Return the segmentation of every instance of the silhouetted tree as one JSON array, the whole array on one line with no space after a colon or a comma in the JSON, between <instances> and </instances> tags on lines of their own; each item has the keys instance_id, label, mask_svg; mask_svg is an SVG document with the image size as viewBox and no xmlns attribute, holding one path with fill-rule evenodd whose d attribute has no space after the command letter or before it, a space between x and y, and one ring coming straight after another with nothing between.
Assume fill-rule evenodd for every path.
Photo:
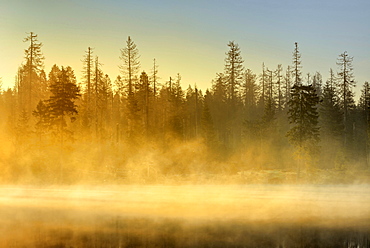
<instances>
[{"instance_id":1,"label":"silhouetted tree","mask_svg":"<svg viewBox=\"0 0 370 248\"><path fill-rule=\"evenodd\" d=\"M129 95L134 92L134 87L136 83L137 79L137 74L139 71L140 65L139 58L140 58L138 50L136 45L133 41L130 36L128 36L128 40L126 42L126 47L122 49L121 50L121 54L120 59L122 60L123 64L120 66L121 72L123 76L127 83L128 89L128 93Z\"/></svg>"},{"instance_id":2,"label":"silhouetted tree","mask_svg":"<svg viewBox=\"0 0 370 248\"><path fill-rule=\"evenodd\" d=\"M229 50L226 54L227 56L225 60L225 72L228 97L231 102L232 105L235 105L237 100L238 93L241 83L243 76L243 69L244 71L243 62L244 62L241 56L241 51L239 45L234 42L235 41L230 41L228 44Z\"/></svg>"},{"instance_id":3,"label":"silhouetted tree","mask_svg":"<svg viewBox=\"0 0 370 248\"><path fill-rule=\"evenodd\" d=\"M158 92L158 79L161 79L158 76L158 63L157 65L156 60L154 57L153 61L153 65L151 78L153 90L153 96L156 97Z\"/></svg>"},{"instance_id":4,"label":"silhouetted tree","mask_svg":"<svg viewBox=\"0 0 370 248\"><path fill-rule=\"evenodd\" d=\"M150 104L153 96L152 92L152 88L151 88L148 75L143 71L140 76L140 80L138 90L136 94L138 100L139 106L140 111L141 109L141 116L143 123L144 131L147 136L149 133L150 119Z\"/></svg>"},{"instance_id":5,"label":"silhouetted tree","mask_svg":"<svg viewBox=\"0 0 370 248\"><path fill-rule=\"evenodd\" d=\"M19 88L19 94L22 94L22 101L21 106L27 110L30 114L39 99L40 99L46 96L42 94L45 93L47 87L45 74L43 71L43 64L44 58L41 49L42 43L38 42L37 35L32 32L30 32L28 36L24 40L24 42L30 42L29 48L25 49L25 64L21 66L20 74L21 78Z\"/></svg>"},{"instance_id":6,"label":"silhouetted tree","mask_svg":"<svg viewBox=\"0 0 370 248\"><path fill-rule=\"evenodd\" d=\"M312 80L312 84L315 89L317 94L320 99L322 95L322 76L320 72L316 72L313 77Z\"/></svg>"},{"instance_id":7,"label":"silhouetted tree","mask_svg":"<svg viewBox=\"0 0 370 248\"><path fill-rule=\"evenodd\" d=\"M319 99L312 85L305 86L305 85L296 84L292 87L291 94L291 99L288 104L289 104L288 117L291 125L292 125L290 129L287 134L290 141L298 150L300 161L306 152L311 156L317 152L319 137L318 115L317 106L319 102ZM300 165L298 165L298 178L300 171Z\"/></svg>"},{"instance_id":8,"label":"silhouetted tree","mask_svg":"<svg viewBox=\"0 0 370 248\"><path fill-rule=\"evenodd\" d=\"M265 102L267 97L268 81L268 77L267 73L264 62L262 65L262 72L260 76L260 84L259 89L260 87L260 91L259 95L260 95L258 103L260 109L264 109L265 107Z\"/></svg>"},{"instance_id":9,"label":"silhouetted tree","mask_svg":"<svg viewBox=\"0 0 370 248\"><path fill-rule=\"evenodd\" d=\"M181 84L181 76L178 72L177 77L177 78L174 82L170 84L170 106L171 111L170 116L169 122L170 120L170 129L173 133L179 137L183 138L184 136L184 102L185 94L182 89Z\"/></svg>"},{"instance_id":10,"label":"silhouetted tree","mask_svg":"<svg viewBox=\"0 0 370 248\"><path fill-rule=\"evenodd\" d=\"M275 118L276 109L274 96L275 94L273 79L273 72L267 69L267 71L266 69L268 79L267 84L267 92L266 90L267 95L265 96L266 100L265 99L264 113L262 117L262 121L263 125L267 128L270 127Z\"/></svg>"},{"instance_id":11,"label":"silhouetted tree","mask_svg":"<svg viewBox=\"0 0 370 248\"><path fill-rule=\"evenodd\" d=\"M40 100L38 104L32 114L37 120L36 126L35 127L37 136L38 136L40 141L41 141L43 136L49 132L52 123L51 122L51 118L50 114L51 114L50 108L48 104L41 100Z\"/></svg>"},{"instance_id":12,"label":"silhouetted tree","mask_svg":"<svg viewBox=\"0 0 370 248\"><path fill-rule=\"evenodd\" d=\"M88 47L86 52L85 53L83 61L82 59L83 65L83 69L82 74L83 72L83 78L85 82L84 92L86 96L85 97L86 104L87 106L87 111L90 112L92 108L92 102L91 104L92 94L92 82L94 66L93 51L92 47Z\"/></svg>"},{"instance_id":13,"label":"silhouetted tree","mask_svg":"<svg viewBox=\"0 0 370 248\"><path fill-rule=\"evenodd\" d=\"M99 120L100 125L99 128L100 138L106 139L106 138L111 136L111 132L113 127L111 126L112 122L112 109L113 93L111 80L107 74L106 74L100 78L98 88L98 110L99 116L100 122ZM103 75L103 71L100 71L99 75Z\"/></svg>"},{"instance_id":14,"label":"silhouetted tree","mask_svg":"<svg viewBox=\"0 0 370 248\"><path fill-rule=\"evenodd\" d=\"M290 98L290 94L292 83L291 79L292 71L291 73L291 68L292 67L288 66L287 67L284 79L284 84L285 82L284 89L284 97L285 101L284 103L284 107L285 109L288 105L287 103L289 102Z\"/></svg>"},{"instance_id":15,"label":"silhouetted tree","mask_svg":"<svg viewBox=\"0 0 370 248\"><path fill-rule=\"evenodd\" d=\"M298 48L298 44L299 43L295 42L295 48L293 54L293 69L292 71L294 83L296 85L302 85L302 81L301 74L302 76L301 70L302 66L301 65L301 55Z\"/></svg>"},{"instance_id":16,"label":"silhouetted tree","mask_svg":"<svg viewBox=\"0 0 370 248\"><path fill-rule=\"evenodd\" d=\"M339 93L341 102L341 106L343 110L344 136L344 144L347 145L348 141L349 135L351 135L351 131L352 121L349 120L349 112L355 108L355 103L354 103L352 87L354 87L355 83L353 73L353 67L352 65L353 57L350 57L346 51L344 53L340 54L338 59L337 64L340 70L338 73L338 81Z\"/></svg>"},{"instance_id":17,"label":"silhouetted tree","mask_svg":"<svg viewBox=\"0 0 370 248\"><path fill-rule=\"evenodd\" d=\"M363 129L358 138L364 140L365 145L362 142L361 146L366 148L365 150L366 164L368 168L370 165L370 84L367 82L365 82L361 91L361 96L359 100L359 107L361 118L361 123L359 123L361 128Z\"/></svg>"},{"instance_id":18,"label":"silhouetted tree","mask_svg":"<svg viewBox=\"0 0 370 248\"><path fill-rule=\"evenodd\" d=\"M221 144L226 145L228 142L229 137L228 128L228 111L229 111L227 91L226 78L224 74L218 73L216 77L212 82L211 96L209 106L211 114L213 118L216 135L217 138Z\"/></svg>"},{"instance_id":19,"label":"silhouetted tree","mask_svg":"<svg viewBox=\"0 0 370 248\"><path fill-rule=\"evenodd\" d=\"M214 126L213 121L213 120L209 107L208 108L209 103L209 99L210 95L209 91L207 91L204 100L204 105L201 118L201 128L202 136L205 141L206 144L211 147L214 147L216 143Z\"/></svg>"},{"instance_id":20,"label":"silhouetted tree","mask_svg":"<svg viewBox=\"0 0 370 248\"><path fill-rule=\"evenodd\" d=\"M51 125L55 128L56 134L60 136L59 138L62 143L64 142L64 133L68 133L66 129L67 124L66 117L70 117L70 121L74 121L75 117L73 116L78 114L77 107L75 100L80 96L79 91L73 71L71 67L62 68L58 74L56 80L51 82L50 89L51 95L47 102L48 107L50 110L50 117L52 120Z\"/></svg>"},{"instance_id":21,"label":"silhouetted tree","mask_svg":"<svg viewBox=\"0 0 370 248\"><path fill-rule=\"evenodd\" d=\"M226 138L227 142L225 143L229 148L235 147L240 140L241 135L240 135L242 126L241 124L243 119L241 115L243 106L241 96L241 87L243 79L244 72L243 61L240 48L233 40L228 43L229 50L226 54L225 63L225 79L227 98L227 106L226 119L228 123L226 125L227 129L226 131L227 135Z\"/></svg>"},{"instance_id":22,"label":"silhouetted tree","mask_svg":"<svg viewBox=\"0 0 370 248\"><path fill-rule=\"evenodd\" d=\"M89 47L85 53L84 57L82 61L83 65L82 78L83 82L82 85L81 94L82 94L80 107L79 109L80 113L79 113L81 117L83 130L86 136L90 136L91 132L91 126L93 125L93 121L95 117L95 111L94 113L95 107L95 103L94 99L95 99L93 79L94 77L94 65L93 52L93 48Z\"/></svg>"},{"instance_id":23,"label":"silhouetted tree","mask_svg":"<svg viewBox=\"0 0 370 248\"><path fill-rule=\"evenodd\" d=\"M85 88L86 100L88 108L89 109L91 109L92 87L92 81L94 64L93 57L93 49L90 47L88 47L88 49L85 53L83 61L82 59L83 65L83 75L85 82Z\"/></svg>"},{"instance_id":24,"label":"silhouetted tree","mask_svg":"<svg viewBox=\"0 0 370 248\"><path fill-rule=\"evenodd\" d=\"M276 83L277 89L277 108L279 112L282 109L283 103L282 83L282 66L280 63L275 71Z\"/></svg>"},{"instance_id":25,"label":"silhouetted tree","mask_svg":"<svg viewBox=\"0 0 370 248\"><path fill-rule=\"evenodd\" d=\"M257 95L256 74L255 74L249 69L247 69L244 74L244 78L243 76L244 82L243 87L244 91L243 93L244 103L248 113L251 110L256 107L257 103Z\"/></svg>"},{"instance_id":26,"label":"silhouetted tree","mask_svg":"<svg viewBox=\"0 0 370 248\"><path fill-rule=\"evenodd\" d=\"M202 97L196 85L195 84L194 90L189 84L189 86L186 92L185 106L186 112L186 139L193 138L197 138L199 133L200 133L200 126L202 111L201 112L202 106L202 105L201 101Z\"/></svg>"},{"instance_id":27,"label":"silhouetted tree","mask_svg":"<svg viewBox=\"0 0 370 248\"><path fill-rule=\"evenodd\" d=\"M325 85L323 90L322 97L322 101L320 104L320 116L321 132L322 136L331 139L340 140L342 136L343 132L343 114L341 110L338 93L337 82L332 69L330 69L330 76Z\"/></svg>"}]
</instances>

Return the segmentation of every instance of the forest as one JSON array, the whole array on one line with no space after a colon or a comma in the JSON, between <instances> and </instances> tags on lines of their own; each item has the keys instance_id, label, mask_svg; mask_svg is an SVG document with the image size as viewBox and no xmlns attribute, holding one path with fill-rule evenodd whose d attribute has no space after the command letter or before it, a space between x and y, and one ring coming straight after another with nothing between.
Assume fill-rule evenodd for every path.
<instances>
[{"instance_id":1,"label":"forest","mask_svg":"<svg viewBox=\"0 0 370 248\"><path fill-rule=\"evenodd\" d=\"M54 65L50 72L45 72L42 45L35 33L31 32L26 35L24 59L18 69L14 86L0 91L0 113L1 139L0 160L0 183L64 184L81 183L173 183L187 182L205 183L278 183L283 182L338 183L369 182L369 127L370 87L368 82L361 82L361 94L356 102L353 89L357 84L353 70L353 58L346 51L338 55L337 63L329 66L330 78L323 78L320 72L303 73L301 55L297 42L292 45L292 63L288 65L261 65L261 72L254 72L245 67L239 45L234 41L230 41L225 48L224 71L215 74L208 89L203 91L193 84L184 89L180 73L165 79L158 77L159 64L154 58L152 67L146 71L141 69L139 49L129 35L118 55L121 59L120 74L114 78L104 73L102 62L90 46L75 59L81 59L81 68L72 68L67 65ZM74 70L83 70L83 78L77 79Z\"/></svg>"}]
</instances>

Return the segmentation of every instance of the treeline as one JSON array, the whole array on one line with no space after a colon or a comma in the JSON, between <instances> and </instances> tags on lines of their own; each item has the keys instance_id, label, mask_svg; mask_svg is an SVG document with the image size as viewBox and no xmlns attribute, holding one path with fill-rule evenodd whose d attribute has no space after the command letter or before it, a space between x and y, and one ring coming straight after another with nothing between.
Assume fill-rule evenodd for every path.
<instances>
[{"instance_id":1,"label":"treeline","mask_svg":"<svg viewBox=\"0 0 370 248\"><path fill-rule=\"evenodd\" d=\"M257 168L294 168L297 164L304 169L308 166L343 169L354 165L369 166L369 84L365 81L358 103L354 99L353 88L356 82L353 74L352 59L346 51L337 58L337 72L330 68L330 77L324 80L320 72L302 74L301 57L297 42L294 48L291 65L284 67L280 64L271 69L263 64L259 75L244 67L240 46L233 41L228 43L224 71L216 74L209 89L204 92L193 85L183 90L180 74L167 80L158 78L158 62L153 58L153 67L146 72L140 69L139 49L129 36L120 54L121 63L120 68L121 74L112 80L104 71L93 49L88 47L82 59L83 79L77 80L72 67L54 65L48 74L44 71L42 45L35 34L31 32L24 41L28 43L23 63L18 69L15 86L1 92L1 112L4 129L17 149L27 149L35 145L67 147L81 143L139 146L152 141L168 150L170 142L188 142L196 140L203 143L212 154L221 160L240 156L238 160Z\"/></svg>"}]
</instances>

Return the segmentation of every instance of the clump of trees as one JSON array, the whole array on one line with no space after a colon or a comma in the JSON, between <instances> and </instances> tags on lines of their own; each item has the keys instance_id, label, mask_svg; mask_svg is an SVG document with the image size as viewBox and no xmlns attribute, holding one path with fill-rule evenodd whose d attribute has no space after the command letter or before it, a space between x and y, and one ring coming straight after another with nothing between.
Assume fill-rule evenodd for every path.
<instances>
[{"instance_id":1,"label":"clump of trees","mask_svg":"<svg viewBox=\"0 0 370 248\"><path fill-rule=\"evenodd\" d=\"M79 144L110 144L118 151L122 144L139 147L144 144L154 143L165 150L172 149L171 142L185 143L196 140L203 143L210 154L221 163L240 154L236 171L248 168L269 168L292 169L322 168L345 169L355 164L365 167L369 166L369 84L365 82L359 102L355 103L353 89L356 83L353 72L352 59L346 51L338 56L338 73L331 69L329 78L324 82L320 73L307 74L307 79L303 78L301 56L297 42L294 47L292 63L284 68L280 63L273 69L263 63L261 74L256 73L246 67L239 45L233 41L228 42L224 71L217 73L210 86L205 92L190 84L184 91L180 73L163 81L158 76L158 62L153 58L153 66L149 71L140 70L140 52L132 37L128 38L120 54L120 74L113 80L105 73L93 49L88 47L82 59L83 79L77 80L71 67L54 65L48 75L44 70L44 58L38 36L31 32L24 41L28 43L23 64L19 67L14 87L1 91L0 102L4 129L18 149L28 150L32 147L50 147L61 145L63 149L78 149ZM226 165L212 171L232 171Z\"/></svg>"}]
</instances>

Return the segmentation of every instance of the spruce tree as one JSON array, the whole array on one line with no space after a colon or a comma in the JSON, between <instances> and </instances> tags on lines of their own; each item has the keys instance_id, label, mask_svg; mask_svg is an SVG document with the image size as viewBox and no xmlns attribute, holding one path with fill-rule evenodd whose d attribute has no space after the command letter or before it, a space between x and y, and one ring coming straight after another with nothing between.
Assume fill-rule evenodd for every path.
<instances>
[{"instance_id":1,"label":"spruce tree","mask_svg":"<svg viewBox=\"0 0 370 248\"><path fill-rule=\"evenodd\" d=\"M214 147L216 143L214 126L212 116L208 104L209 106L209 99L210 95L209 91L207 91L204 100L204 105L201 118L201 133L204 140L206 144L210 147Z\"/></svg>"},{"instance_id":2,"label":"spruce tree","mask_svg":"<svg viewBox=\"0 0 370 248\"><path fill-rule=\"evenodd\" d=\"M153 60L153 65L151 79L153 90L153 96L156 97L158 92L159 85L158 84L158 79L160 79L158 75L158 67L159 67L155 58Z\"/></svg>"},{"instance_id":3,"label":"spruce tree","mask_svg":"<svg viewBox=\"0 0 370 248\"><path fill-rule=\"evenodd\" d=\"M83 124L84 130L88 136L92 133L90 129L93 123L94 114L94 95L93 91L94 87L93 80L94 72L94 68L93 49L90 47L88 47L86 52L82 61L83 65L82 78L83 82L82 95L82 102L80 110L80 114L82 118L82 122Z\"/></svg>"},{"instance_id":4,"label":"spruce tree","mask_svg":"<svg viewBox=\"0 0 370 248\"><path fill-rule=\"evenodd\" d=\"M41 50L42 43L38 41L38 36L31 31L28 36L24 40L24 42L29 42L29 47L25 51L25 58L26 62L21 66L20 71L20 78L19 83L18 92L22 101L20 104L22 109L24 109L30 114L32 110L36 105L39 100L45 96L44 92L45 92L47 87L45 74L43 70L44 62L44 57Z\"/></svg>"},{"instance_id":5,"label":"spruce tree","mask_svg":"<svg viewBox=\"0 0 370 248\"><path fill-rule=\"evenodd\" d=\"M243 87L243 92L244 104L246 111L248 117L254 112L257 105L257 89L256 80L257 76L249 69L247 69L244 73L243 82L244 80Z\"/></svg>"},{"instance_id":6,"label":"spruce tree","mask_svg":"<svg viewBox=\"0 0 370 248\"><path fill-rule=\"evenodd\" d=\"M226 135L225 139L227 144L230 148L235 147L240 140L241 126L242 121L241 114L242 110L241 87L244 72L243 61L240 48L233 40L228 43L229 50L226 54L225 63L225 78L227 98L227 102L226 121L227 121L226 128Z\"/></svg>"},{"instance_id":7,"label":"spruce tree","mask_svg":"<svg viewBox=\"0 0 370 248\"><path fill-rule=\"evenodd\" d=\"M139 60L140 56L138 51L137 46L133 41L130 36L128 36L128 40L126 42L126 47L122 49L121 50L121 54L120 59L121 59L123 63L120 67L123 78L126 80L128 89L128 95L129 95L134 92L134 88L136 83L137 83L137 73L139 72L140 64Z\"/></svg>"},{"instance_id":8,"label":"spruce tree","mask_svg":"<svg viewBox=\"0 0 370 248\"><path fill-rule=\"evenodd\" d=\"M317 107L319 100L315 90L312 85L293 85L291 92L291 98L289 102L288 118L291 125L291 127L287 134L290 141L298 150L300 158L301 159L304 154L313 155L318 151L319 133L318 119L319 115L318 114ZM299 175L300 168L298 168L298 177Z\"/></svg>"},{"instance_id":9,"label":"spruce tree","mask_svg":"<svg viewBox=\"0 0 370 248\"><path fill-rule=\"evenodd\" d=\"M344 145L348 145L352 135L352 130L351 128L352 124L351 115L350 117L351 111L355 109L354 96L352 89L355 85L352 62L353 62L353 57L349 56L346 50L344 53L340 54L338 59L337 64L339 68L338 77L338 85L341 103L341 107L343 111L344 135Z\"/></svg>"},{"instance_id":10,"label":"spruce tree","mask_svg":"<svg viewBox=\"0 0 370 248\"><path fill-rule=\"evenodd\" d=\"M89 46L86 52L85 53L83 61L82 59L83 65L83 78L85 82L85 100L87 105L87 109L90 110L92 109L91 103L92 95L92 87L93 69L94 65L93 56L93 49Z\"/></svg>"},{"instance_id":11,"label":"spruce tree","mask_svg":"<svg viewBox=\"0 0 370 248\"><path fill-rule=\"evenodd\" d=\"M358 137L365 140L365 148L366 164L368 168L370 165L370 84L367 82L365 82L361 91L361 96L359 100L359 108L361 119L360 127L362 127L361 137Z\"/></svg>"},{"instance_id":12,"label":"spruce tree","mask_svg":"<svg viewBox=\"0 0 370 248\"><path fill-rule=\"evenodd\" d=\"M312 80L312 84L313 86L316 90L316 92L319 98L321 98L323 89L321 88L323 87L322 84L322 76L320 72L316 72L313 77Z\"/></svg>"},{"instance_id":13,"label":"spruce tree","mask_svg":"<svg viewBox=\"0 0 370 248\"><path fill-rule=\"evenodd\" d=\"M113 93L111 80L107 74L105 74L100 80L98 99L99 99L99 108L100 130L100 138L104 139L105 138L111 134L107 132L111 129L110 128L112 119L112 109ZM103 72L100 73L103 75Z\"/></svg>"},{"instance_id":14,"label":"spruce tree","mask_svg":"<svg viewBox=\"0 0 370 248\"><path fill-rule=\"evenodd\" d=\"M152 89L150 84L148 75L143 71L140 76L140 81L137 93L136 93L139 105L139 107L141 110L141 114L144 125L144 130L147 136L149 133L150 119L150 112L149 114L150 108L150 104L152 97Z\"/></svg>"},{"instance_id":15,"label":"spruce tree","mask_svg":"<svg viewBox=\"0 0 370 248\"><path fill-rule=\"evenodd\" d=\"M301 62L301 55L299 51L298 44L299 43L295 42L295 48L293 54L293 66L292 70L293 80L295 85L302 85L302 78L301 67L302 69Z\"/></svg>"},{"instance_id":16,"label":"spruce tree","mask_svg":"<svg viewBox=\"0 0 370 248\"><path fill-rule=\"evenodd\" d=\"M235 41L230 41L228 44L229 50L226 54L227 56L225 60L225 75L227 79L226 83L227 87L229 101L231 102L231 105L235 106L237 99L238 93L241 83L243 75L244 68L243 66L243 62L244 62L241 56L241 51L239 45L234 42Z\"/></svg>"},{"instance_id":17,"label":"spruce tree","mask_svg":"<svg viewBox=\"0 0 370 248\"><path fill-rule=\"evenodd\" d=\"M72 69L70 67L62 68L58 74L56 80L51 82L50 89L51 95L47 102L48 107L50 110L51 125L54 127L55 133L59 138L62 144L65 138L63 134L71 134L66 130L67 124L66 117L70 117L71 123L75 120L74 116L78 114L77 107L75 101L79 98L80 94L79 88L76 84L76 80Z\"/></svg>"},{"instance_id":18,"label":"spruce tree","mask_svg":"<svg viewBox=\"0 0 370 248\"><path fill-rule=\"evenodd\" d=\"M45 101L40 100L36 108L32 113L33 115L37 120L36 127L35 125L36 133L40 141L42 140L43 136L45 136L50 130L51 125L50 108L46 102L45 104Z\"/></svg>"},{"instance_id":19,"label":"spruce tree","mask_svg":"<svg viewBox=\"0 0 370 248\"><path fill-rule=\"evenodd\" d=\"M323 138L331 140L331 139L338 140L338 141L342 138L344 126L343 125L343 114L340 105L337 84L334 74L332 69L330 69L330 76L328 80L327 80L323 89L322 98L319 109L320 115L321 133Z\"/></svg>"},{"instance_id":20,"label":"spruce tree","mask_svg":"<svg viewBox=\"0 0 370 248\"><path fill-rule=\"evenodd\" d=\"M262 65L262 72L260 76L260 80L259 91L260 89L259 95L260 95L258 103L259 107L259 108L263 110L265 107L265 102L267 97L267 93L268 77L267 73L264 62Z\"/></svg>"},{"instance_id":21,"label":"spruce tree","mask_svg":"<svg viewBox=\"0 0 370 248\"><path fill-rule=\"evenodd\" d=\"M301 162L307 154L312 159L314 154L318 152L319 132L318 119L319 117L317 107L319 100L315 88L311 85L303 85L301 80L301 62L300 60L301 56L298 49L298 45L296 42L293 54L293 67L294 85L291 90L290 97L288 104L289 107L288 112L288 117L291 127L287 134L290 141L297 150L298 152L299 160L297 168L297 176L299 179L301 167Z\"/></svg>"},{"instance_id":22,"label":"spruce tree","mask_svg":"<svg viewBox=\"0 0 370 248\"><path fill-rule=\"evenodd\" d=\"M173 83L169 84L171 85L170 92L170 98L171 114L170 123L171 131L176 135L183 138L184 130L183 120L184 112L184 108L185 94L182 89L181 84L181 76L178 72L176 80Z\"/></svg>"},{"instance_id":23,"label":"spruce tree","mask_svg":"<svg viewBox=\"0 0 370 248\"><path fill-rule=\"evenodd\" d=\"M264 113L262 117L262 123L264 127L264 128L268 128L272 127L273 121L275 120L276 108L275 97L275 92L273 80L273 72L268 69L266 70L268 79L267 84L267 89L266 94L267 92L264 109Z\"/></svg>"},{"instance_id":24,"label":"spruce tree","mask_svg":"<svg viewBox=\"0 0 370 248\"><path fill-rule=\"evenodd\" d=\"M217 136L221 144L225 146L228 142L229 138L229 115L230 111L228 103L229 103L228 99L227 86L227 77L222 73L218 73L216 77L212 82L212 86L211 93L210 102L209 106L211 114L213 118L215 130L216 130Z\"/></svg>"},{"instance_id":25,"label":"spruce tree","mask_svg":"<svg viewBox=\"0 0 370 248\"><path fill-rule=\"evenodd\" d=\"M288 103L290 99L290 94L292 82L291 77L292 73L291 71L291 67L289 66L287 66L286 72L284 78L284 109L288 107Z\"/></svg>"},{"instance_id":26,"label":"spruce tree","mask_svg":"<svg viewBox=\"0 0 370 248\"><path fill-rule=\"evenodd\" d=\"M278 111L281 111L282 109L283 103L282 82L282 66L280 63L275 71L275 76L277 80L276 79L277 93L277 102L278 100L277 107Z\"/></svg>"}]
</instances>

